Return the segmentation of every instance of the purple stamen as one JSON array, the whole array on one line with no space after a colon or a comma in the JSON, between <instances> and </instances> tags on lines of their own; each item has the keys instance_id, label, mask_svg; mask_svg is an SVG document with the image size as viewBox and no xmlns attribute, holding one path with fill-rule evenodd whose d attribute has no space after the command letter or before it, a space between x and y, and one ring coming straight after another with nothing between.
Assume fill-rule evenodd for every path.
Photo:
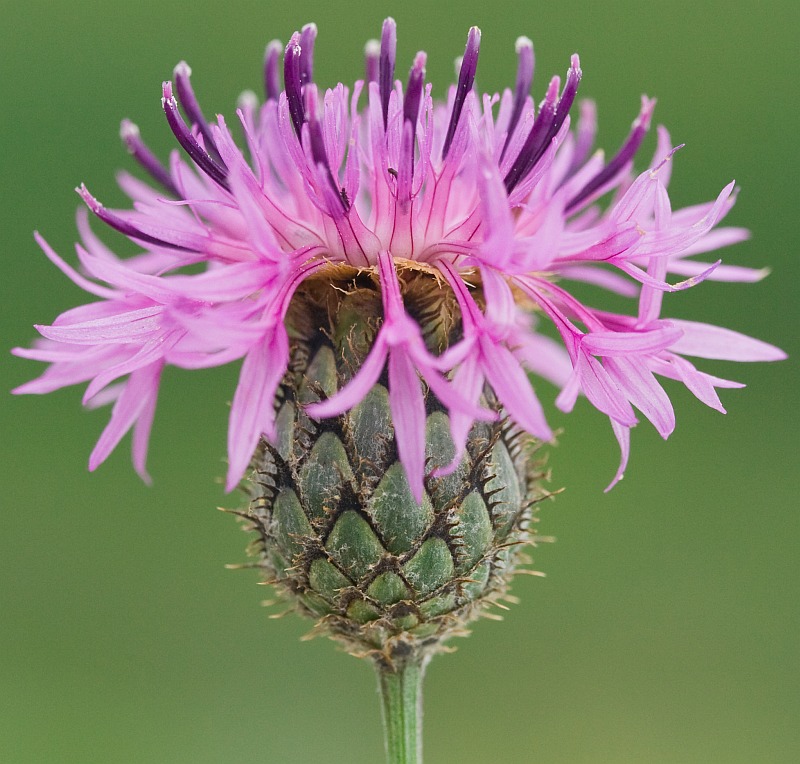
<instances>
[{"instance_id":1,"label":"purple stamen","mask_svg":"<svg viewBox=\"0 0 800 764\"><path fill-rule=\"evenodd\" d=\"M580 62L578 54L573 54L565 85L558 102L555 119L550 131L545 147L549 144L550 140L557 135L567 117L574 102L582 76L582 71L580 67Z\"/></svg>"},{"instance_id":2,"label":"purple stamen","mask_svg":"<svg viewBox=\"0 0 800 764\"><path fill-rule=\"evenodd\" d=\"M301 85L305 85L313 81L313 64L314 44L318 32L316 24L310 23L302 27L300 41L301 52L300 65L300 73Z\"/></svg>"},{"instance_id":3,"label":"purple stamen","mask_svg":"<svg viewBox=\"0 0 800 764\"><path fill-rule=\"evenodd\" d=\"M618 152L608 164L593 178L568 202L566 209L568 213L573 210L611 179L634 157L648 130L656 101L643 96L641 110L633 124L629 134Z\"/></svg>"},{"instance_id":4,"label":"purple stamen","mask_svg":"<svg viewBox=\"0 0 800 764\"><path fill-rule=\"evenodd\" d=\"M502 160L521 116L524 105L532 84L535 63L533 44L529 38L522 36L517 39L515 47L518 57L518 65L512 113L510 118L505 141L501 154Z\"/></svg>"},{"instance_id":5,"label":"purple stamen","mask_svg":"<svg viewBox=\"0 0 800 764\"><path fill-rule=\"evenodd\" d=\"M295 31L286 48L284 56L284 84L291 118L296 134L300 138L302 125L305 121L305 117L302 94L302 86L300 65L302 52L299 43L300 35Z\"/></svg>"},{"instance_id":6,"label":"purple stamen","mask_svg":"<svg viewBox=\"0 0 800 764\"><path fill-rule=\"evenodd\" d=\"M405 96L403 108L404 112L404 120L410 122L414 131L416 131L416 127L423 88L425 75L425 68L427 57L425 52L419 51L415 57L414 62L410 71Z\"/></svg>"},{"instance_id":7,"label":"purple stamen","mask_svg":"<svg viewBox=\"0 0 800 764\"><path fill-rule=\"evenodd\" d=\"M171 82L167 81L163 83L162 105L169 125L178 141L196 165L223 188L229 190L227 179L228 169L222 161L217 162L211 156L199 143L188 127L179 113L177 101L173 95Z\"/></svg>"},{"instance_id":8,"label":"purple stamen","mask_svg":"<svg viewBox=\"0 0 800 764\"><path fill-rule=\"evenodd\" d=\"M219 159L219 154L209 125L204 116L197 100L190 81L191 69L185 61L180 61L173 70L177 98L190 122L198 127L203 137L206 149L214 158Z\"/></svg>"},{"instance_id":9,"label":"purple stamen","mask_svg":"<svg viewBox=\"0 0 800 764\"><path fill-rule=\"evenodd\" d=\"M135 226L107 209L96 199L90 193L83 183L81 186L75 189L93 213L100 219L108 225L124 235L146 243L177 250L190 251L188 248L172 243L143 232Z\"/></svg>"},{"instance_id":10,"label":"purple stamen","mask_svg":"<svg viewBox=\"0 0 800 764\"><path fill-rule=\"evenodd\" d=\"M506 178L506 187L509 192L525 177L529 174L544 154L553 139L558 133L567 117L576 95L582 75L578 54L571 56L571 64L563 91L556 102L549 89L542 109L528 139ZM541 130L532 141L538 123L541 123ZM550 87L555 82L555 94L557 94L558 81L555 77ZM513 177L514 168L519 168ZM522 161L524 154L524 165Z\"/></svg>"},{"instance_id":11,"label":"purple stamen","mask_svg":"<svg viewBox=\"0 0 800 764\"><path fill-rule=\"evenodd\" d=\"M171 194L176 197L181 197L180 193L173 182L169 173L141 138L138 126L126 119L121 122L120 135L128 150L150 176Z\"/></svg>"},{"instance_id":12,"label":"purple stamen","mask_svg":"<svg viewBox=\"0 0 800 764\"><path fill-rule=\"evenodd\" d=\"M367 83L378 82L379 78L380 42L373 39L367 42L364 49L365 59L365 78Z\"/></svg>"},{"instance_id":13,"label":"purple stamen","mask_svg":"<svg viewBox=\"0 0 800 764\"><path fill-rule=\"evenodd\" d=\"M474 83L477 67L481 36L480 29L476 26L472 26L469 31L465 52L461 63L458 81L451 116L442 151L442 160L446 158L453 138L458 125L465 100Z\"/></svg>"},{"instance_id":14,"label":"purple stamen","mask_svg":"<svg viewBox=\"0 0 800 764\"><path fill-rule=\"evenodd\" d=\"M267 100L278 100L281 89L280 85L279 66L283 46L279 40L272 40L267 46L265 51L264 68L264 82L265 96Z\"/></svg>"},{"instance_id":15,"label":"purple stamen","mask_svg":"<svg viewBox=\"0 0 800 764\"><path fill-rule=\"evenodd\" d=\"M389 16L383 23L380 52L379 69L379 88L381 97L384 126L386 128L388 121L389 100L393 85L396 54L397 37L396 32L396 21Z\"/></svg>"},{"instance_id":16,"label":"purple stamen","mask_svg":"<svg viewBox=\"0 0 800 764\"><path fill-rule=\"evenodd\" d=\"M507 191L511 192L527 173L530 159L536 155L544 144L550 129L555 119L560 78L555 76L551 81L546 94L532 128L519 154L509 170L504 180Z\"/></svg>"}]
</instances>

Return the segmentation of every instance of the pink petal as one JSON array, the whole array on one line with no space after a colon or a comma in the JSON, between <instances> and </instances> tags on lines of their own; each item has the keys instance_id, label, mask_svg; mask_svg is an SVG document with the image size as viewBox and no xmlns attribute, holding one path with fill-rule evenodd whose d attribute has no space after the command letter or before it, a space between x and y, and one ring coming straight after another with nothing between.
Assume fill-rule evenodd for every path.
<instances>
[{"instance_id":1,"label":"pink petal","mask_svg":"<svg viewBox=\"0 0 800 764\"><path fill-rule=\"evenodd\" d=\"M487 379L511 418L521 427L541 440L551 440L553 436L540 403L534 392L529 379L517 360L509 350L501 345L496 345L488 338L482 336L480 345L483 359L482 367Z\"/></svg>"},{"instance_id":2,"label":"pink petal","mask_svg":"<svg viewBox=\"0 0 800 764\"><path fill-rule=\"evenodd\" d=\"M91 454L89 460L89 470L94 471L110 454L122 438L133 425L137 419L150 405L150 399L156 397L162 365L157 363L138 370L132 374L113 408L111 418Z\"/></svg>"},{"instance_id":3,"label":"pink petal","mask_svg":"<svg viewBox=\"0 0 800 764\"><path fill-rule=\"evenodd\" d=\"M394 349L389 358L389 400L399 457L404 467L412 493L418 504L422 501L425 457L425 407L419 379L410 358L404 353Z\"/></svg>"},{"instance_id":4,"label":"pink petal","mask_svg":"<svg viewBox=\"0 0 800 764\"><path fill-rule=\"evenodd\" d=\"M611 376L627 396L631 403L643 413L663 438L667 438L675 428L675 414L669 398L642 359L619 357L617 358L606 358L604 366Z\"/></svg>"},{"instance_id":5,"label":"pink petal","mask_svg":"<svg viewBox=\"0 0 800 764\"><path fill-rule=\"evenodd\" d=\"M62 342L81 344L99 344L143 341L161 330L163 309L160 305L151 307L127 311L91 321L61 326L44 326L36 325L36 329L45 337Z\"/></svg>"},{"instance_id":6,"label":"pink petal","mask_svg":"<svg viewBox=\"0 0 800 764\"><path fill-rule=\"evenodd\" d=\"M606 487L605 492L609 492L618 482L622 480L628 463L630 450L630 428L619 423L611 418L611 425L620 447L621 456L620 463L614 478L610 484Z\"/></svg>"},{"instance_id":7,"label":"pink petal","mask_svg":"<svg viewBox=\"0 0 800 764\"><path fill-rule=\"evenodd\" d=\"M245 358L232 404L228 432L228 445L229 467L226 482L226 490L231 491L238 485L248 467L254 451L262 435L272 440L274 436L274 400L277 389L284 375L289 358L288 336L283 326L279 325L260 342L252 348Z\"/></svg>"},{"instance_id":8,"label":"pink petal","mask_svg":"<svg viewBox=\"0 0 800 764\"><path fill-rule=\"evenodd\" d=\"M377 382L385 366L388 348L382 333L379 333L367 357L356 374L347 384L328 399L310 404L305 409L307 414L314 419L322 419L339 415L352 408L360 402Z\"/></svg>"},{"instance_id":9,"label":"pink petal","mask_svg":"<svg viewBox=\"0 0 800 764\"><path fill-rule=\"evenodd\" d=\"M698 322L674 319L672 323L684 331L683 336L670 348L676 353L705 358L746 362L783 360L788 356L780 349L767 343L729 329Z\"/></svg>"}]
</instances>

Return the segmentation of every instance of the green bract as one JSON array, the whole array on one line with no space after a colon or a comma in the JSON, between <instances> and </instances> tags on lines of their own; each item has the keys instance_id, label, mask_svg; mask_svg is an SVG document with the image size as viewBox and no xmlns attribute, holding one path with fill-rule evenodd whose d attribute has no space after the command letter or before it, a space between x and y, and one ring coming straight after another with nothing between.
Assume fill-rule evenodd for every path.
<instances>
[{"instance_id":1,"label":"green bract","mask_svg":"<svg viewBox=\"0 0 800 764\"><path fill-rule=\"evenodd\" d=\"M292 338L292 361L278 400L278 445L260 444L249 483L252 501L246 516L260 536L252 546L269 581L302 612L318 619L318 629L343 642L349 651L389 661L409 650L431 652L505 594L512 574L527 559L520 548L536 539L531 530L535 503L549 495L541 486L541 464L529 457L535 441L503 420L473 425L464 458L452 475L426 478L422 502L416 503L397 453L385 377L353 409L338 417L317 422L305 415L303 405L331 395L356 373L380 327L381 295L369 272L344 273L335 289L317 282L294 300L289 316ZM419 321L431 351L440 352L460 337L459 309L429 272L410 269L403 273L403 291L408 311ZM426 393L426 473L450 463L454 453L447 414L431 392ZM487 386L483 404L499 411L499 405Z\"/></svg>"}]
</instances>

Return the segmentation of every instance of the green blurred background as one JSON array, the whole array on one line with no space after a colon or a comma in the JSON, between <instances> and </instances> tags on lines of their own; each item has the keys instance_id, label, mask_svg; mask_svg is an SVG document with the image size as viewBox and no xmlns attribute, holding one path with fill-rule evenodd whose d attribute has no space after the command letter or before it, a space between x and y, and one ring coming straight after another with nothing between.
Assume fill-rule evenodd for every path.
<instances>
[{"instance_id":1,"label":"green blurred background","mask_svg":"<svg viewBox=\"0 0 800 764\"><path fill-rule=\"evenodd\" d=\"M113 171L133 165L118 142L119 118L131 117L162 156L173 145L160 108L160 83L182 57L193 65L195 86L207 113L232 111L240 90L259 87L262 46L313 19L318 23L317 78L324 86L361 76L361 48L389 12L399 23L399 72L419 48L429 51L428 76L441 96L471 23L483 27L480 85L493 91L513 82L514 39L527 33L537 45L537 100L552 72L564 73L570 52L581 52L584 94L598 100L601 145L615 149L636 113L642 91L660 97L656 115L686 147L677 157L671 193L676 206L709 200L734 176L743 189L730 221L753 229L753 240L725 252L727 262L774 267L772 278L753 286L710 283L665 300L671 314L719 323L777 343L797 358L797 175L798 93L793 74L800 15L794 0L759 5L742 2L597 3L461 2L343 5L321 2L47 2L0 2L0 165L2 169L2 391L38 374L39 364L9 358L7 348L33 338L33 322L47 323L83 297L38 251L30 233L37 227L62 254L71 257L77 184L84 180L104 203L121 204ZM485 762L707 764L800 762L800 678L798 648L797 364L791 361L758 367L708 362L705 368L749 383L745 391L722 391L730 415L720 417L671 384L680 425L665 445L646 423L634 432L632 463L625 481L608 496L601 492L616 467L617 449L606 421L583 401L569 418L549 409L563 436L551 457L555 484L568 490L543 513L542 530L559 541L535 552L547 579L519 579L513 590L524 601L500 624L482 621L455 654L435 659L427 680L425 744L429 764ZM370 669L322 640L299 642L308 627L293 616L270 621L254 573L225 571L222 564L242 560L246 539L232 518L213 509L238 502L221 491L227 410L237 369L166 375L149 456L156 484L148 489L133 475L125 443L95 475L86 472L86 459L108 413L81 411L78 391L2 400L0 551L0 761L12 763L379 762L382 757L379 711Z\"/></svg>"}]
</instances>

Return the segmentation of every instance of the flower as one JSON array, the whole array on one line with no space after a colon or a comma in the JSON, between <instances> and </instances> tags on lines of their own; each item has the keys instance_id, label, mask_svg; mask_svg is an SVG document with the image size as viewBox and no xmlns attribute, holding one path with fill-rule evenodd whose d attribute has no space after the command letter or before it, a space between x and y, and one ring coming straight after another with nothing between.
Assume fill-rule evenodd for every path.
<instances>
[{"instance_id":1,"label":"flower","mask_svg":"<svg viewBox=\"0 0 800 764\"><path fill-rule=\"evenodd\" d=\"M38 233L36 240L53 263L97 300L60 315L31 349L16 348L17 355L51 364L40 377L17 388L15 393L43 393L86 381L85 406L113 403L111 418L89 460L95 469L132 428L134 467L146 479L146 451L162 371L166 364L190 370L244 360L230 415L228 490L239 483L261 438L277 439L275 399L292 355L287 313L303 283L370 276L381 289L383 311L374 347L344 388L306 408L312 418L333 417L358 405L388 366L389 399L401 461L418 502L426 469L424 383L448 412L454 459L436 470L441 477L455 470L474 421L498 417L482 398L485 383L491 386L507 416L520 428L545 441L552 436L528 373L560 385L557 406L568 412L581 393L610 419L623 456L612 486L623 475L638 409L666 439L676 425L672 406L657 377L678 379L705 404L724 412L715 388L742 386L700 371L685 356L762 362L785 357L778 348L727 329L661 316L663 296L711 280L753 282L766 271L696 261L694 257L746 239L745 229L717 227L736 200L732 182L711 202L673 211L667 192L676 149L665 129L659 127L656 153L646 170L636 176L632 165L651 122L655 102L646 97L628 135L610 161L593 148L596 120L593 102L581 101L575 127L571 114L583 73L575 54L563 84L554 76L538 108L530 95L535 60L531 40L519 38L516 85L500 94L478 94L474 88L482 34L470 28L457 82L442 103L434 101L425 78L426 54L417 53L405 84L395 79L396 27L387 18L380 39L365 46L366 78L321 92L312 76L316 27L309 23L284 46L273 40L266 48L263 104L252 93L243 94L237 114L245 134L246 152L236 144L224 119L206 120L192 89L189 66L180 62L163 88L164 115L181 148L164 167L129 121L122 122L121 138L156 187L123 173L119 183L134 203L131 210L108 210L82 186L77 190L91 213L141 247L140 255L120 259L91 232L86 211L78 212L80 273L63 261ZM429 347L419 318L405 309L402 273L421 274L453 297L458 307L459 337L445 349ZM582 281L639 301L629 316L582 304L565 284ZM551 321L564 346L540 331L544 321ZM686 278L669 284L669 273Z\"/></svg>"}]
</instances>

